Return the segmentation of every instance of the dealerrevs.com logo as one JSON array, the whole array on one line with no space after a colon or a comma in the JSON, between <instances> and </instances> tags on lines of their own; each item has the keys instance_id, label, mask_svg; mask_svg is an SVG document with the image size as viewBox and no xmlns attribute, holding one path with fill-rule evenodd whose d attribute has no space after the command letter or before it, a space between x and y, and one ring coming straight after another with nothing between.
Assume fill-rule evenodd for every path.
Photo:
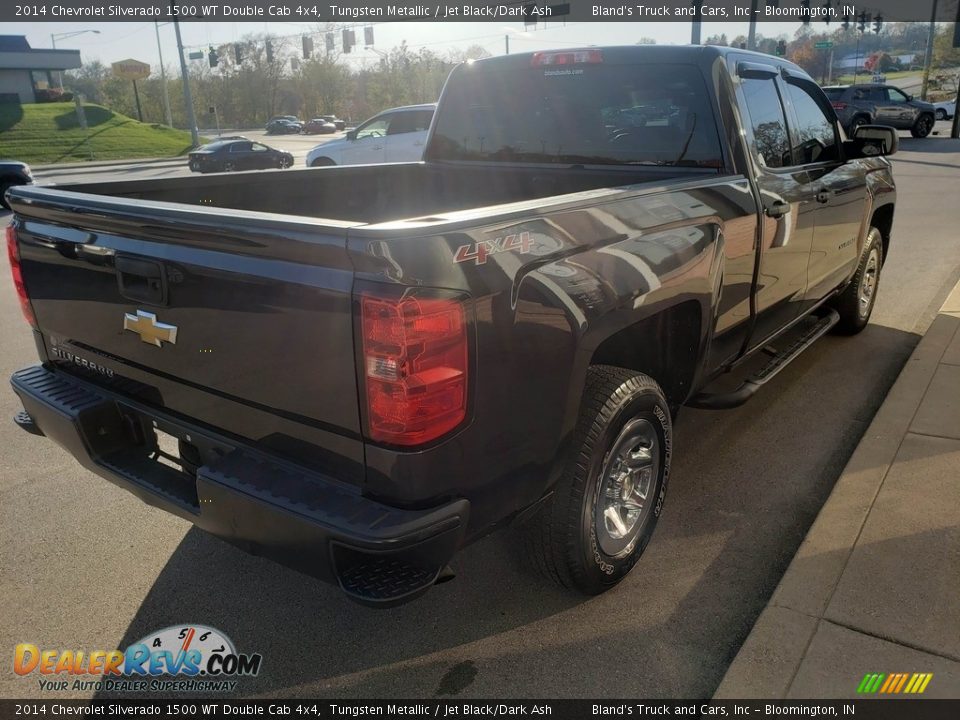
<instances>
[{"instance_id":1,"label":"dealerrevs.com logo","mask_svg":"<svg viewBox=\"0 0 960 720\"><path fill-rule=\"evenodd\" d=\"M36 676L42 691L84 690L125 692L158 691L164 692L233 691L239 682L235 678L256 676L261 669L262 655L238 653L231 639L215 628L193 624L168 627L146 636L123 651L43 649L32 643L19 643L14 651L14 672L21 676Z\"/></svg>"}]
</instances>

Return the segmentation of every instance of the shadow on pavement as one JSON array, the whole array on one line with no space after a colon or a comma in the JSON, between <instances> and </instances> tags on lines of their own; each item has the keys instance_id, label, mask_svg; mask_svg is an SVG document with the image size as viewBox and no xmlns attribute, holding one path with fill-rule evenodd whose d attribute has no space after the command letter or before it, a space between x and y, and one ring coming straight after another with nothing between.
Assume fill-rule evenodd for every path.
<instances>
[{"instance_id":1,"label":"shadow on pavement","mask_svg":"<svg viewBox=\"0 0 960 720\"><path fill-rule=\"evenodd\" d=\"M659 529L634 572L617 589L590 600L557 588L526 571L514 531L497 534L465 550L455 559L456 580L435 588L419 601L389 611L372 610L349 603L338 590L261 559L251 557L192 528L156 580L117 646L121 648L165 626L194 622L215 626L231 637L240 651L262 653L264 672L238 686L240 696L353 697L501 696L588 697L615 689L620 696L667 697L710 697L768 600L860 438L918 340L916 335L872 324L856 338L827 337L789 366L745 407L725 412L682 410L676 429L674 471Z\"/></svg>"}]
</instances>

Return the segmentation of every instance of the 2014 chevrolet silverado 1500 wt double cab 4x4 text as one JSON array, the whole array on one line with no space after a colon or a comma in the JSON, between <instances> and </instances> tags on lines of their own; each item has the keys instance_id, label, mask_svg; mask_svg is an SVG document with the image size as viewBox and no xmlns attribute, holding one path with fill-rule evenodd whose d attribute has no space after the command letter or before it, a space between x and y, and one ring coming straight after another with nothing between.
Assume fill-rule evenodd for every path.
<instances>
[{"instance_id":1,"label":"2014 chevrolet silverado 1500 wt double cab 4x4 text","mask_svg":"<svg viewBox=\"0 0 960 720\"><path fill-rule=\"evenodd\" d=\"M456 550L507 523L522 522L538 563L562 584L591 594L622 580L646 547L662 509L673 452L672 426L680 405L717 408L736 406L830 327L853 334L868 322L891 232L895 193L887 154L897 149L894 131L869 125L847 140L825 95L800 68L776 58L727 48L637 46L532 53L466 63L453 70L440 99L423 162L12 189L8 247L14 280L43 364L16 372L11 381L24 406L17 423L62 445L92 472L230 542L341 586L354 600L384 606L415 598L439 580ZM736 389L709 392L712 380L773 345L780 350Z\"/></svg>"}]
</instances>

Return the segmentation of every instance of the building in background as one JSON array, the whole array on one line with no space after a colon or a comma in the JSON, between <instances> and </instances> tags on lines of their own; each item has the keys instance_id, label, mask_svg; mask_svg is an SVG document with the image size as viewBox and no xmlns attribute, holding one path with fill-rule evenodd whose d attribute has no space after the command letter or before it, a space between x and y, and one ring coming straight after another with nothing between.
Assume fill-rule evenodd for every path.
<instances>
[{"instance_id":1,"label":"building in background","mask_svg":"<svg viewBox=\"0 0 960 720\"><path fill-rule=\"evenodd\" d=\"M25 36L0 35L0 103L34 103L38 101L38 91L51 90L57 87L54 77L54 73L81 67L80 51L61 49L32 49Z\"/></svg>"}]
</instances>

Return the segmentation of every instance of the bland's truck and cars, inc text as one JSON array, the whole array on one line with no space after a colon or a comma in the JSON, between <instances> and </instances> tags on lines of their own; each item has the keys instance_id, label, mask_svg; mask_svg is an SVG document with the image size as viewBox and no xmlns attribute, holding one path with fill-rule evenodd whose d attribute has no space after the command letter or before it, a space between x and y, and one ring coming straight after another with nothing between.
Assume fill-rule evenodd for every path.
<instances>
[{"instance_id":1,"label":"bland's truck and cars, inc text","mask_svg":"<svg viewBox=\"0 0 960 720\"><path fill-rule=\"evenodd\" d=\"M868 323L891 233L896 194L887 155L897 149L893 129L867 125L847 139L826 96L803 70L784 60L730 48L637 46L531 53L465 63L452 72L440 99L422 162L245 173L52 187L17 186L6 193L15 214L7 238L15 284L42 362L11 377L24 409L15 419L22 427L62 445L92 472L240 547L336 584L353 600L382 607L410 600L451 575L447 564L460 548L509 523L522 523L529 553L557 582L589 594L616 586L643 553L662 510L673 454L697 449L672 445L672 425L681 406L721 409L742 403L829 329L854 334Z\"/></svg>"}]
</instances>

